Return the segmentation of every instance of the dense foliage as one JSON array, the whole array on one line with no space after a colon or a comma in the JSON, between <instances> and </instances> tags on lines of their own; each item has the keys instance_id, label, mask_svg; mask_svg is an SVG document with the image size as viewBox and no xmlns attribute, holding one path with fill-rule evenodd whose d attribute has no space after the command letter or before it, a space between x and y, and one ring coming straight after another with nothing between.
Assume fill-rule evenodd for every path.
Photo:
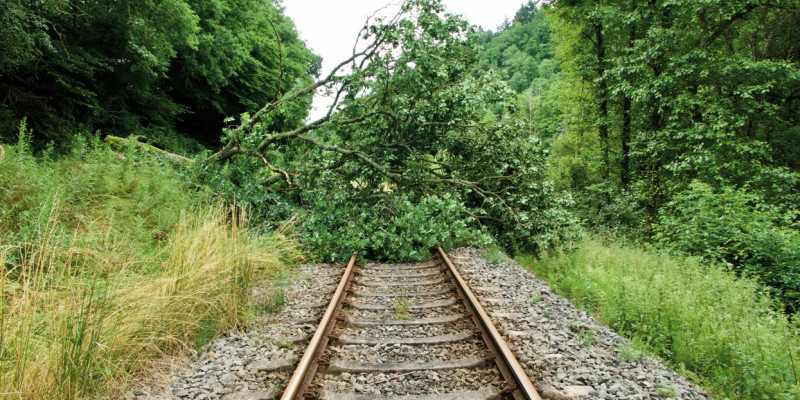
<instances>
[{"instance_id":1,"label":"dense foliage","mask_svg":"<svg viewBox=\"0 0 800 400\"><path fill-rule=\"evenodd\" d=\"M168 146L182 141L175 134L176 128L184 135L213 145L218 142L224 118L252 109L272 99L285 87L316 72L319 61L298 38L293 23L283 15L280 7L267 0L228 1L148 0L101 1L9 0L0 5L0 109L0 135L10 141L15 135L18 122L26 116L37 137L63 145L69 143L75 132L102 130L125 136L132 134L142 135ZM305 107L272 122L280 127L295 124L307 114Z\"/></svg>"},{"instance_id":2,"label":"dense foliage","mask_svg":"<svg viewBox=\"0 0 800 400\"><path fill-rule=\"evenodd\" d=\"M492 62L516 32L552 29L552 43L531 45L529 40L549 40L543 35L515 39L529 48L556 49L539 64L540 69L547 62L557 63L556 72L530 81L540 91L520 93L514 115L549 146L550 175L559 189L566 189L579 200L577 210L588 226L727 264L743 274L755 274L794 309L800 303L799 258L797 252L797 204L800 191L796 149L800 148L800 47L794 38L800 18L800 5L797 1L747 2L717 0L680 2L664 1L593 2L556 1L532 14L536 17L510 25L487 44L481 57L514 75L511 61Z\"/></svg>"},{"instance_id":3,"label":"dense foliage","mask_svg":"<svg viewBox=\"0 0 800 400\"><path fill-rule=\"evenodd\" d=\"M533 1L529 1L517 11L512 22L502 27L496 34L490 31L482 33L478 42L483 45L479 61L474 68L481 70L492 68L501 68L507 75L509 85L516 91L520 93L531 87L538 78L552 73L551 69L559 68L553 58L554 43L550 39L552 31L543 13L538 12L538 8Z\"/></svg>"},{"instance_id":4,"label":"dense foliage","mask_svg":"<svg viewBox=\"0 0 800 400\"><path fill-rule=\"evenodd\" d=\"M800 304L800 163L800 2L796 0L690 0L606 1L556 0L539 5L529 0L495 32L483 32L445 10L440 0L407 0L371 17L356 37L352 55L321 75L320 61L299 38L278 0L36 0L7 0L0 4L0 179L0 265L6 269L4 284L19 285L25 278L7 273L31 265L37 254L47 253L110 267L85 279L92 282L129 266L116 258L135 252L162 259L201 244L225 282L245 263L217 264L218 256L250 240L228 236L224 209L183 219L180 213L212 198L246 206L265 232L290 220L304 231L304 247L319 259L340 261L357 248L364 257L400 260L425 257L432 246L482 245L492 241L510 251L536 253L573 241L577 227L702 259L683 263L649 261L642 269L611 260L599 292L593 282L586 249L564 256L571 265L537 268L590 308L603 297L600 308L619 329L648 339L659 354L704 376L720 376L713 389L727 396L791 396L798 378L778 371L786 363L778 348L788 324L768 311L773 307L795 312ZM723 303L724 321L706 321L680 315L708 298L688 292L664 299L671 284L739 296L743 304ZM716 343L701 331L729 328L750 309L771 338L768 345L742 338ZM174 168L140 152L143 140L185 155ZM140 254L128 272L137 277L186 267L169 261L154 266ZM306 120L311 96L325 93L334 100L325 116ZM113 153L98 140L102 133L130 138ZM224 302L226 289L213 285L196 290ZM83 298L85 285L65 275L72 291L66 294ZM761 371L731 369L755 365L754 348L763 349ZM0 368L17 362L0 345ZM681 340L702 344L703 352L691 354ZM167 328L198 332L185 319ZM23 367L1 370L18 381ZM106 229L105 237L86 233L98 225ZM703 267L720 280L700 279ZM40 320L17 318L22 329ZM659 274L655 295L647 278ZM53 223L51 210L68 216ZM185 305L191 313L202 302L190 301ZM639 315L624 314L640 302ZM717 356L733 361L718 368ZM176 250L168 256L158 250L165 246ZM41 290L48 290L47 281L35 281Z\"/></svg>"},{"instance_id":5,"label":"dense foliage","mask_svg":"<svg viewBox=\"0 0 800 400\"><path fill-rule=\"evenodd\" d=\"M224 147L209 157L199 159L185 176L225 198L251 205L256 215L272 226L299 213L309 233L308 248L327 260L351 251L349 240L334 234L361 221L350 234L366 245L364 255L397 259L422 257L431 245L419 223L446 208L458 210L450 224L431 228L434 237L445 242L480 244L493 237L512 249L537 250L560 240L572 218L564 208L572 199L555 193L546 176L544 144L518 119L511 117L515 95L495 70L476 66L479 35L464 19L447 13L439 0L412 0L396 6L394 15L378 15L367 23L359 35L353 55L328 74L312 82L319 62L298 39L291 22L282 15L280 6L263 0L241 2L172 0L165 2L56 2L50 3L10 2L5 17L27 22L2 29L8 49L0 76L8 93L2 106L9 132L25 116L41 144L51 140L60 145L75 139L74 131L101 129L119 136L140 135L170 149L199 153L186 137L212 145L221 138ZM312 94L327 91L335 100L328 114L316 121L304 121ZM540 24L533 8L517 17ZM525 48L539 60L549 52ZM554 66L543 63L542 71L555 74ZM20 45L29 46L32 52L16 51ZM393 232L386 239L374 232ZM546 27L537 35L549 35Z\"/></svg>"},{"instance_id":6,"label":"dense foliage","mask_svg":"<svg viewBox=\"0 0 800 400\"><path fill-rule=\"evenodd\" d=\"M405 2L395 14L374 20L363 28L356 51L327 76L308 86L299 86L251 115L242 115L243 123L226 131L226 146L208 159L213 162L236 162L245 157L262 161L263 181L271 190L296 191L294 200L309 208L307 243L321 258L335 260L352 251L354 244L368 256L400 259L424 257L435 239L447 243L483 243L487 234L514 250L537 250L560 240L572 218L564 209L571 199L555 194L545 175L543 144L508 112L513 108L514 93L493 69L473 74L477 51L477 33L461 18L444 12L440 1L418 0ZM296 106L296 100L317 89L328 91L335 100L327 114L296 129L281 131L262 123ZM453 210L455 215L440 217L449 224L431 225L424 223L443 210ZM422 239L422 234L432 234L431 239Z\"/></svg>"},{"instance_id":7,"label":"dense foliage","mask_svg":"<svg viewBox=\"0 0 800 400\"><path fill-rule=\"evenodd\" d=\"M713 395L728 398L798 398L795 326L781 311L796 312L800 303L800 230L797 207L800 191L796 149L800 148L800 47L797 40L800 9L798 1L655 1L597 2L558 0L533 11L536 18L505 24L500 33L490 35L477 65L497 67L511 78L520 76L511 59L498 61L497 49L525 43L526 48L554 49L539 65L539 74L518 96L511 117L526 125L549 149L548 174L557 189L567 190L576 200L574 209L592 236L620 238L647 246L651 251L607 245L590 240L579 243L578 250L540 254L541 260L527 259L533 270L566 296L674 365L690 370ZM532 44L518 32L531 32L535 21L553 31L548 43ZM659 248L671 252L674 256L658 255ZM622 354L637 354L637 349L623 349ZM552 61L551 74L540 73ZM531 9L523 7L517 15L527 15Z\"/></svg>"},{"instance_id":8,"label":"dense foliage","mask_svg":"<svg viewBox=\"0 0 800 400\"><path fill-rule=\"evenodd\" d=\"M594 153L600 168L593 181L606 184L609 195L619 191L630 193L645 210L645 229L660 229L674 246L691 254L711 255L734 266L738 271L754 272L794 306L798 304L797 269L800 263L790 238L773 242L771 233L796 229L799 180L795 150L800 147L800 97L800 44L789 39L800 21L800 3L789 1L770 3L755 2L700 1L680 3L566 3L558 10L565 54L584 55L570 59L587 61L569 63L577 79L591 82L592 101L584 104L596 122L574 130L596 130L599 152ZM724 203L736 204L748 197L758 200L752 213L744 209L735 216L746 219L742 223L710 202L701 202L694 193L702 188L692 182L708 185ZM718 228L732 233L722 240L697 240L712 234L707 224L698 220L714 212ZM675 232L674 220L693 231L683 234ZM744 235L731 234L739 230L745 224Z\"/></svg>"},{"instance_id":9,"label":"dense foliage","mask_svg":"<svg viewBox=\"0 0 800 400\"><path fill-rule=\"evenodd\" d=\"M766 203L764 197L746 187L735 189L728 186L717 189L695 180L689 189L678 194L667 206L671 211L664 214L656 230L655 241L664 247L704 257L711 260L720 260L745 274L757 276L765 283L774 288L778 288L782 297L796 305L800 300L800 235L792 210L786 210Z\"/></svg>"}]
</instances>

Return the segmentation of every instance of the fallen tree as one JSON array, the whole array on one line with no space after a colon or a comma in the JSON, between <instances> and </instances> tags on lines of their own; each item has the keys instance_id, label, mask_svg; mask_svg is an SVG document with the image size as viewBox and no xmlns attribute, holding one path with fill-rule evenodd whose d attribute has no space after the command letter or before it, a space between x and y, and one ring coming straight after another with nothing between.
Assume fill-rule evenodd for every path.
<instances>
[{"instance_id":1,"label":"fallen tree","mask_svg":"<svg viewBox=\"0 0 800 400\"><path fill-rule=\"evenodd\" d=\"M407 0L389 17L386 8L368 20L359 33L351 55L334 67L330 73L309 85L292 88L252 114L241 114L238 124L224 130L223 147L206 159L205 164L226 164L243 157L260 161L262 183L270 188L303 189L298 200L309 213L310 229L318 231L349 227L358 215L370 215L387 223L363 233L363 246L373 246L379 255L389 253L398 236L416 236L389 226L399 216L398 207L429 220L431 214L457 210L457 220L465 233L462 241L485 242L488 233L513 249L546 245L556 239L558 228L571 222L568 213L558 213L543 174L545 154L535 138L506 116L515 94L497 73L489 72L477 78L468 73L476 55L475 29L459 16L448 14L439 0ZM271 122L292 111L310 94L321 92L333 98L324 116L283 131L270 131ZM333 248L359 245L328 238L317 242L324 255L333 256ZM427 245L419 240L402 239L409 245L400 257ZM455 238L461 235L439 227L444 238ZM375 238L375 232L386 232L386 238ZM441 199L442 204L424 199L431 197ZM420 224L408 220L408 229ZM314 224L319 216L326 222Z\"/></svg>"},{"instance_id":2,"label":"fallen tree","mask_svg":"<svg viewBox=\"0 0 800 400\"><path fill-rule=\"evenodd\" d=\"M174 164L185 167L192 166L195 162L194 160L177 154L171 153L149 144L138 141L138 138L133 138L133 146L138 149L164 159ZM128 141L131 140L111 135L107 135L102 139L113 147L119 150L124 150L128 145Z\"/></svg>"}]
</instances>

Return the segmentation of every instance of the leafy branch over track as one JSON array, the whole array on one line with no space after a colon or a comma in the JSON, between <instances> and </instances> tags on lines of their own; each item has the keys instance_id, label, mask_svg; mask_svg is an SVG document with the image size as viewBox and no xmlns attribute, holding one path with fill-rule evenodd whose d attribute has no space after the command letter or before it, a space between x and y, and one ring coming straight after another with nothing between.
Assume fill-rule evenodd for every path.
<instances>
[{"instance_id":1,"label":"leafy branch over track","mask_svg":"<svg viewBox=\"0 0 800 400\"><path fill-rule=\"evenodd\" d=\"M476 30L459 16L446 13L439 0L407 0L389 17L385 8L369 18L359 33L351 55L333 68L329 74L311 84L293 88L252 114L242 114L239 124L224 131L224 147L207 159L206 163L225 163L242 156L259 159L268 172L262 183L272 190L299 189L304 203L311 204L320 196L331 209L335 198L355 200L391 223L399 201L421 206L424 196L446 196L453 205L464 205L460 218L482 235L466 235L475 239L489 233L512 247L538 247L536 235L551 226L569 223L568 213L554 212L558 197L549 195L550 185L543 180L545 154L536 138L507 116L513 107L514 93L494 70L476 77L469 73L477 55ZM323 116L286 130L273 131L268 128L314 93L322 92L333 100ZM354 222L354 210L337 217L336 227ZM387 224L382 230L397 235ZM496 105L493 110L487 109L487 103ZM425 216L433 210L419 211Z\"/></svg>"}]
</instances>

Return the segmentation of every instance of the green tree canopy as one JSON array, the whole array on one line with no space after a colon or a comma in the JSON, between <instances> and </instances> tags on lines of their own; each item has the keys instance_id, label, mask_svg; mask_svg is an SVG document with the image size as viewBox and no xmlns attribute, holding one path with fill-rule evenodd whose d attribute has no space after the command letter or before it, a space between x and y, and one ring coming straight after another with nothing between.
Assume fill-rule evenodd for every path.
<instances>
[{"instance_id":1,"label":"green tree canopy","mask_svg":"<svg viewBox=\"0 0 800 400\"><path fill-rule=\"evenodd\" d=\"M800 175L796 161L796 149L800 147L800 97L800 61L797 41L790 41L800 21L800 4L796 1L661 1L593 2L570 0L557 2L553 10L558 50L567 71L572 101L566 102L566 130L556 141L553 163L560 166L562 182L587 199L586 217L593 222L616 224L625 219L633 222L633 228L660 232L662 245L695 254L711 255L741 271L754 271L784 299L797 306L797 260L792 239L763 245L767 241L746 239L746 234L712 236L706 231L708 214L741 206L738 199L718 200L719 207L706 200L715 195L759 200L761 209L735 212L752 217L753 221L739 222L718 216L719 233L739 232L743 224L757 232L779 232L796 228ZM696 227L678 234L664 229L677 226ZM692 221L687 216L707 219ZM772 271L780 264L781 273Z\"/></svg>"},{"instance_id":2,"label":"green tree canopy","mask_svg":"<svg viewBox=\"0 0 800 400\"><path fill-rule=\"evenodd\" d=\"M276 190L300 190L301 201L312 205L309 242L332 260L353 248L365 248L371 255L396 258L419 257L428 253L431 237L422 233L438 234L441 242L479 240L488 233L515 249L548 245L559 235L555 227L568 222L568 213L558 214L549 184L543 178L545 153L539 141L505 111L498 116L488 110L491 103L503 111L513 106L515 94L492 69L475 76L471 72L477 56L477 31L459 17L445 13L440 0L410 0L403 3L396 15L372 21L363 27L355 52L325 77L308 86L300 85L251 115L242 116L243 123L227 131L225 147L208 159L208 163L234 161L242 157L261 160L264 169L273 173L263 182ZM278 130L264 123L294 106L296 101L316 90L326 91L335 99L327 115L292 130ZM424 224L446 209L455 213L454 227ZM294 151L297 158L284 157Z\"/></svg>"},{"instance_id":3,"label":"green tree canopy","mask_svg":"<svg viewBox=\"0 0 800 400\"><path fill-rule=\"evenodd\" d=\"M529 1L518 10L512 24L495 34L488 32L481 39L483 46L478 63L473 67L476 72L491 68L495 68L505 71L508 75L510 85L519 94L529 87L532 81L538 77L538 66L542 61L554 57L553 44L550 39L551 29L543 11L536 6L533 2Z\"/></svg>"},{"instance_id":4,"label":"green tree canopy","mask_svg":"<svg viewBox=\"0 0 800 400\"><path fill-rule=\"evenodd\" d=\"M46 0L32 2L12 0L0 6L0 40L0 88L3 92L1 109L6 124L0 128L7 135L19 119L26 117L39 138L65 143L80 129L113 131L117 134L141 134L157 139L177 125L186 136L217 144L225 116L238 114L274 98L297 79L304 79L318 69L319 61L298 38L292 22L284 16L281 7L266 0L239 1L137 0L104 1ZM275 124L296 124L305 116L306 108L299 108Z\"/></svg>"}]
</instances>

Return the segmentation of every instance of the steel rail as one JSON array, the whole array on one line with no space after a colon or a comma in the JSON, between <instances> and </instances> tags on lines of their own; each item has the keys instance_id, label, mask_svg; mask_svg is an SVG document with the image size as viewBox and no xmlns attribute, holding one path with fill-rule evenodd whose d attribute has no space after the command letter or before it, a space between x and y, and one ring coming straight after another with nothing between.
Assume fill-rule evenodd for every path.
<instances>
[{"instance_id":1,"label":"steel rail","mask_svg":"<svg viewBox=\"0 0 800 400\"><path fill-rule=\"evenodd\" d=\"M490 340L487 344L492 345L493 349L500 357L496 360L499 368L506 379L517 385L516 389L523 398L529 400L541 400L540 396L514 355L513 353L492 322L490 318L468 286L466 282L462 277L441 247L437 245L437 250L447 266L463 296L467 303L466 305L474 311L473 316L478 315L474 318L479 324L483 331L488 335Z\"/></svg>"},{"instance_id":2,"label":"steel rail","mask_svg":"<svg viewBox=\"0 0 800 400\"><path fill-rule=\"evenodd\" d=\"M327 343L327 339L323 344L323 337L325 340L336 322L332 323L337 308L341 307L341 301L345 292L351 281L353 269L358 251L354 251L341 280L318 327L307 348L284 391L281 400L294 400L302 397L306 387L310 382L310 380L316 372L318 358ZM307 380L307 375L311 377Z\"/></svg>"}]
</instances>

